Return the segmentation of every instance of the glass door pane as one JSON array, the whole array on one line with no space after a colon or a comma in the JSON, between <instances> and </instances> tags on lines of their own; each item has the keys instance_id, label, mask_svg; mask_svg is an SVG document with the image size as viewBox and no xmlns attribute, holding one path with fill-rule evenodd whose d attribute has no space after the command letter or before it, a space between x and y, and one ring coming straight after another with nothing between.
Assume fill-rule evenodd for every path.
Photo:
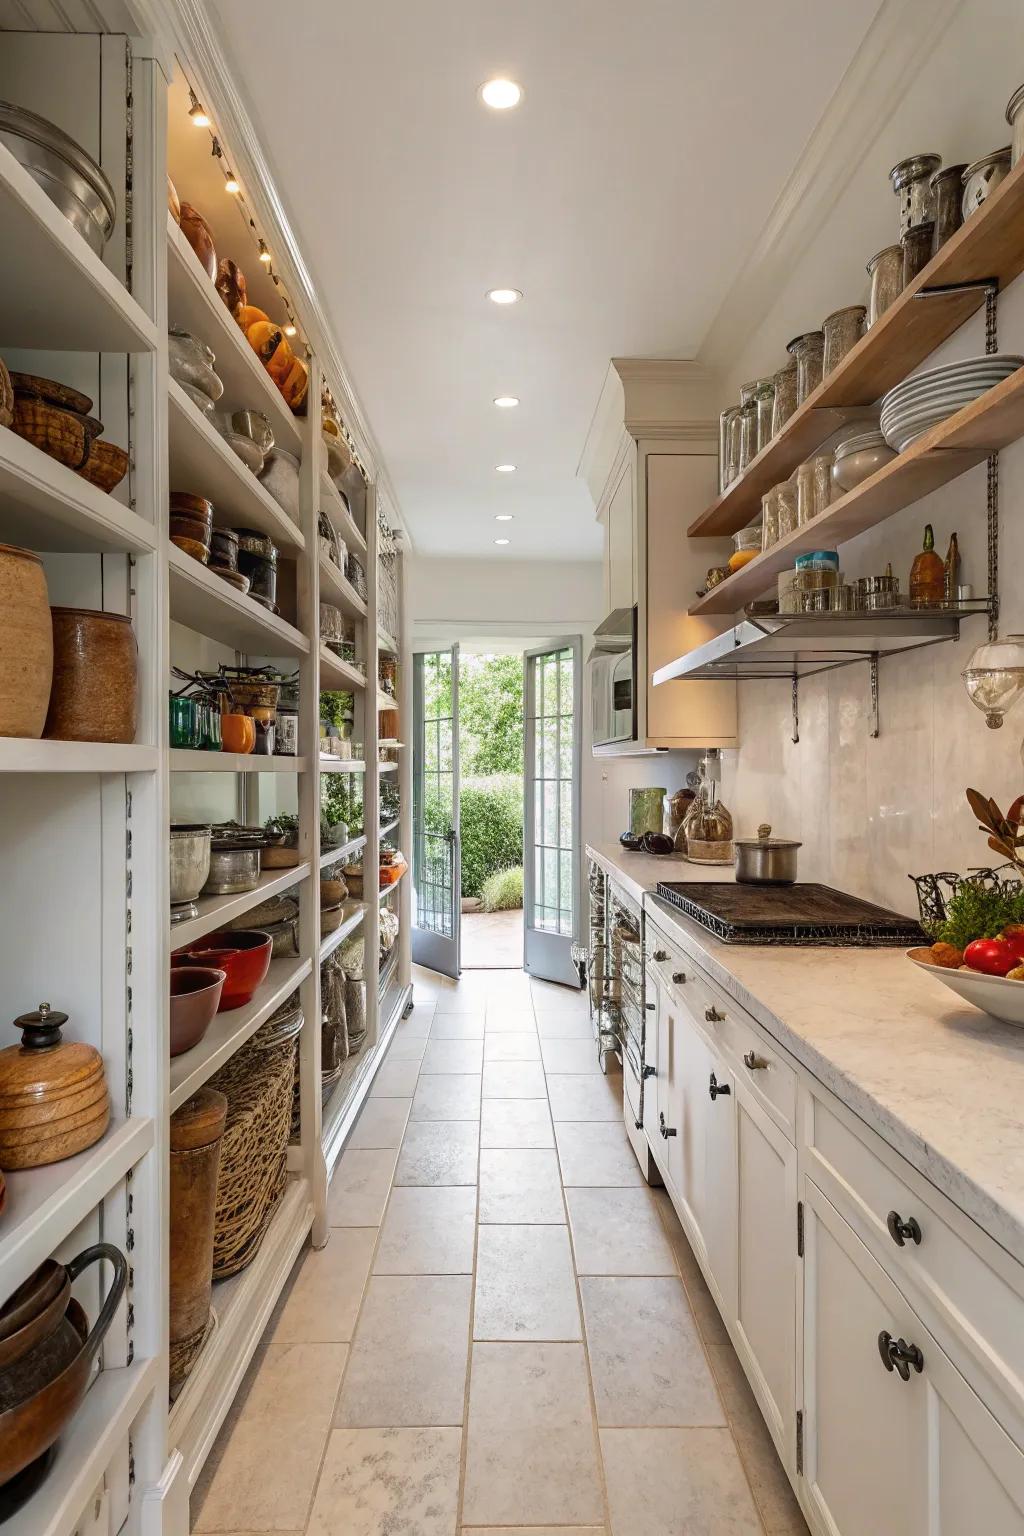
<instances>
[{"instance_id":1,"label":"glass door pane","mask_svg":"<svg viewBox=\"0 0 1024 1536\"><path fill-rule=\"evenodd\" d=\"M530 973L579 987L579 978L570 954L579 923L579 729L580 639L576 637L526 653L525 884L526 968Z\"/></svg>"},{"instance_id":2,"label":"glass door pane","mask_svg":"<svg viewBox=\"0 0 1024 1536\"><path fill-rule=\"evenodd\" d=\"M413 855L414 919L412 945L413 961L453 977L459 974L459 924L461 901L461 877L459 847L458 681L458 646L450 650L418 654L414 658L414 840Z\"/></svg>"}]
</instances>

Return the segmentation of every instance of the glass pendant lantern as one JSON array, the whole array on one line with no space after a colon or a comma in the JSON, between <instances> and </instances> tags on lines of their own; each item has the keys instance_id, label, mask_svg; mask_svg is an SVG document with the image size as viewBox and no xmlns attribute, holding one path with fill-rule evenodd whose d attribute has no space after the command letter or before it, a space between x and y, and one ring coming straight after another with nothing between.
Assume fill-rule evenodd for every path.
<instances>
[{"instance_id":1,"label":"glass pendant lantern","mask_svg":"<svg viewBox=\"0 0 1024 1536\"><path fill-rule=\"evenodd\" d=\"M972 655L962 675L970 700L986 715L986 722L991 729L1002 727L1004 715L1024 693L1024 635L1012 634L1006 637L978 647Z\"/></svg>"}]
</instances>

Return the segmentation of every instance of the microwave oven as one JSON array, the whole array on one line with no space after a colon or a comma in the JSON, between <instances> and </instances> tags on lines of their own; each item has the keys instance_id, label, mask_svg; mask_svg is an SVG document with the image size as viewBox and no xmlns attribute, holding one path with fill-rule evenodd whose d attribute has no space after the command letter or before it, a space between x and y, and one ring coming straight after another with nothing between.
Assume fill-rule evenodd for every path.
<instances>
[{"instance_id":1,"label":"microwave oven","mask_svg":"<svg viewBox=\"0 0 1024 1536\"><path fill-rule=\"evenodd\" d=\"M627 747L638 742L637 655L638 609L634 606L630 609L615 610L595 631L594 648L587 659L591 698L592 742L594 750Z\"/></svg>"}]
</instances>

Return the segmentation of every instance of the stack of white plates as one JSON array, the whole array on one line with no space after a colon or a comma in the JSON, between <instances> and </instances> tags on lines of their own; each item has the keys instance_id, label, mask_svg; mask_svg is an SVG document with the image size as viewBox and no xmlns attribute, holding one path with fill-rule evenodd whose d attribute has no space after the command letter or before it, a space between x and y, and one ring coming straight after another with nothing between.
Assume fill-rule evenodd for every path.
<instances>
[{"instance_id":1,"label":"stack of white plates","mask_svg":"<svg viewBox=\"0 0 1024 1536\"><path fill-rule=\"evenodd\" d=\"M880 425L888 445L901 453L935 425L953 415L1024 365L1024 357L1010 354L995 354L976 357L934 368L914 376L892 389L881 401Z\"/></svg>"}]
</instances>

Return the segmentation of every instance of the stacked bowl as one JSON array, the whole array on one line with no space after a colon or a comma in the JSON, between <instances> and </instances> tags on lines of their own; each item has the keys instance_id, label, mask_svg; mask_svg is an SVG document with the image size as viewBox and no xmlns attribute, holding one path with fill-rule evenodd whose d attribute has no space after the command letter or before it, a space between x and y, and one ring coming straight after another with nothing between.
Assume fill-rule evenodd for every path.
<instances>
[{"instance_id":1,"label":"stacked bowl","mask_svg":"<svg viewBox=\"0 0 1024 1536\"><path fill-rule=\"evenodd\" d=\"M886 443L901 454L922 435L978 398L1024 365L1024 357L1011 354L994 354L971 358L931 369L913 376L891 390L881 402L880 424Z\"/></svg>"}]
</instances>

